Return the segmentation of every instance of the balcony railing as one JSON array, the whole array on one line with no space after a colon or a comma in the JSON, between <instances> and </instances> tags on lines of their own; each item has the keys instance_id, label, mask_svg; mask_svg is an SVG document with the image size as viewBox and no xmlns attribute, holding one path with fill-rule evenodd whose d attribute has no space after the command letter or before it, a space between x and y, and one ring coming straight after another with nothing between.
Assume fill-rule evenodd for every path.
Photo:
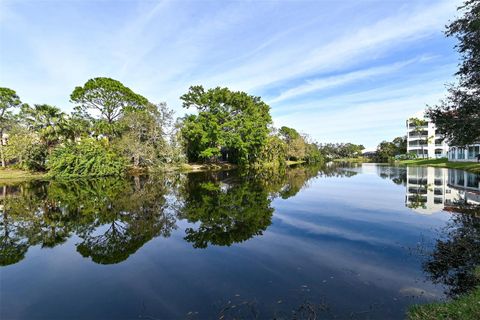
<instances>
[{"instance_id":1,"label":"balcony railing","mask_svg":"<svg viewBox=\"0 0 480 320\"><path fill-rule=\"evenodd\" d=\"M428 123L427 125L417 126L409 125L408 128L409 130L418 129L428 129Z\"/></svg>"},{"instance_id":2,"label":"balcony railing","mask_svg":"<svg viewBox=\"0 0 480 320\"><path fill-rule=\"evenodd\" d=\"M428 138L428 134L409 134L409 138Z\"/></svg>"}]
</instances>

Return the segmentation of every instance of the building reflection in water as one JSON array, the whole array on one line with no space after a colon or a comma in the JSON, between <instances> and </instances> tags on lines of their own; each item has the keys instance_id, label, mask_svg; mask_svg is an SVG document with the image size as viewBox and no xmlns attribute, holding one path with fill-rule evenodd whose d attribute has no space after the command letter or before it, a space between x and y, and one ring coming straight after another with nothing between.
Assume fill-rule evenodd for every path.
<instances>
[{"instance_id":1,"label":"building reflection in water","mask_svg":"<svg viewBox=\"0 0 480 320\"><path fill-rule=\"evenodd\" d=\"M406 200L406 206L421 214L430 214L444 210L448 210L450 206L460 203L475 205L480 205L480 175L460 170L428 167L407 167Z\"/></svg>"}]
</instances>

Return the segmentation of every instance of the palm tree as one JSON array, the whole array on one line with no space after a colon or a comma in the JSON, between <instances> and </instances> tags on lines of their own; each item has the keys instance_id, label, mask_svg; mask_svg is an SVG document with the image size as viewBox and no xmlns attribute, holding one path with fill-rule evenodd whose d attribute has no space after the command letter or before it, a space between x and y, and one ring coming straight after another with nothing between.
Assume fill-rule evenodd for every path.
<instances>
[{"instance_id":1,"label":"palm tree","mask_svg":"<svg viewBox=\"0 0 480 320\"><path fill-rule=\"evenodd\" d=\"M67 119L66 114L62 112L59 108L45 104L37 104L32 107L26 105L22 107L21 114L29 129L37 133L41 142L44 144L49 154L50 154L54 146L58 144L65 133L67 126Z\"/></svg>"}]
</instances>

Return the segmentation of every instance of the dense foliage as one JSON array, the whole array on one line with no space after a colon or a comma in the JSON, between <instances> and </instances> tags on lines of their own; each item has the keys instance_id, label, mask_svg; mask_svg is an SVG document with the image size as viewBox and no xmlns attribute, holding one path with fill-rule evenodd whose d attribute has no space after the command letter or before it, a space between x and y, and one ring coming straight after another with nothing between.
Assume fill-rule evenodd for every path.
<instances>
[{"instance_id":1,"label":"dense foliage","mask_svg":"<svg viewBox=\"0 0 480 320\"><path fill-rule=\"evenodd\" d=\"M86 179L39 181L24 182L16 186L5 186L2 190L0 224L0 266L15 264L23 259L30 247L38 246L52 248L63 243L72 236L78 237L74 244L78 253L98 264L115 264L127 259L146 243L156 237L169 237L173 230L186 224L176 222L183 218L195 223L185 229L185 238L195 247L232 245L260 234L270 225L273 209L271 205L273 198L279 196L287 198L296 194L317 173L319 168L303 167L280 172L276 170L254 174L236 175L234 171L206 172L194 173L186 175L174 173L167 176L145 177Z\"/></svg>"},{"instance_id":2,"label":"dense foliage","mask_svg":"<svg viewBox=\"0 0 480 320\"><path fill-rule=\"evenodd\" d=\"M324 144L320 144L319 149L320 151L326 159L354 158L361 156L362 152L365 148L363 145L358 145L351 143L328 143Z\"/></svg>"},{"instance_id":3,"label":"dense foliage","mask_svg":"<svg viewBox=\"0 0 480 320\"><path fill-rule=\"evenodd\" d=\"M202 86L193 86L181 99L185 108L195 107L198 111L198 115L186 115L181 130L187 156L190 161L215 161L219 159L237 164L251 164L259 161L261 152L268 140L269 126L272 122L268 106L259 98L243 92L234 92L228 89L219 87L205 91Z\"/></svg>"},{"instance_id":4,"label":"dense foliage","mask_svg":"<svg viewBox=\"0 0 480 320\"><path fill-rule=\"evenodd\" d=\"M393 141L389 142L390 141L382 141L377 147L374 160L378 162L388 162L393 160L397 156L406 155L407 149L407 141L406 137L396 137Z\"/></svg>"},{"instance_id":5,"label":"dense foliage","mask_svg":"<svg viewBox=\"0 0 480 320\"><path fill-rule=\"evenodd\" d=\"M134 92L120 82L110 78L98 77L87 81L83 86L75 88L71 95L72 102L77 103L77 110L79 114L83 114L87 117L92 118L96 134L103 134L109 138L118 134L118 126L117 120L127 111L141 109L145 107L148 102L146 98ZM93 110L101 115L95 118L88 112Z\"/></svg>"},{"instance_id":6,"label":"dense foliage","mask_svg":"<svg viewBox=\"0 0 480 320\"><path fill-rule=\"evenodd\" d=\"M480 0L468 0L459 9L462 15L447 26L446 35L450 37L455 37L458 41L456 47L461 56L461 59L458 72L456 74L458 78L458 84L450 86L448 90L448 95L439 105L431 107L427 110L426 114L436 125L438 132L444 135L451 145L464 145L476 142L480 140Z\"/></svg>"},{"instance_id":7,"label":"dense foliage","mask_svg":"<svg viewBox=\"0 0 480 320\"><path fill-rule=\"evenodd\" d=\"M313 163L322 161L323 157L317 145L292 128L283 127L278 131L273 127L268 105L259 98L243 92L234 92L225 87L206 90L201 86L194 86L181 97L185 108L195 107L199 113L185 116L174 122L173 113L164 103L153 103L116 80L108 78L95 78L72 90L71 101L76 104L75 111L70 114L62 112L58 107L46 104L27 105L22 103L14 91L1 87L0 134L8 133L8 144L1 144L1 156L3 163L13 165L19 168L34 171L50 171L50 175L64 177L121 175L127 170L154 170L169 164L180 164L186 160L194 162L227 162L246 167L283 167L289 160Z\"/></svg>"},{"instance_id":8,"label":"dense foliage","mask_svg":"<svg viewBox=\"0 0 480 320\"><path fill-rule=\"evenodd\" d=\"M6 164L4 150L4 134L7 129L12 125L13 119L13 109L20 107L21 102L19 97L14 90L7 88L0 87L0 155L2 167L5 167Z\"/></svg>"},{"instance_id":9,"label":"dense foliage","mask_svg":"<svg viewBox=\"0 0 480 320\"><path fill-rule=\"evenodd\" d=\"M91 139L84 139L77 143L68 143L54 150L48 159L47 167L50 171L50 175L64 177L87 176L97 177L104 176L116 176L121 175L125 172L126 166L125 160L112 150L108 145L106 141Z\"/></svg>"}]
</instances>

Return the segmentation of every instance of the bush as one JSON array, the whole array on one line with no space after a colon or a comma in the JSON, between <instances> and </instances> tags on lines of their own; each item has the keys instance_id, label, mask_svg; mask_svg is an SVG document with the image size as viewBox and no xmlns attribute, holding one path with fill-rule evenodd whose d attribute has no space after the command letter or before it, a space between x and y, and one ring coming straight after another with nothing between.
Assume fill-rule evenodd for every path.
<instances>
[{"instance_id":1,"label":"bush","mask_svg":"<svg viewBox=\"0 0 480 320\"><path fill-rule=\"evenodd\" d=\"M105 141L98 141L94 139L85 139L77 143L71 143L60 147L54 150L47 160L47 167L50 171L50 175L55 176L65 177L88 176L92 177L113 176L124 175L126 167L126 160L120 156L111 149Z\"/></svg>"},{"instance_id":2,"label":"bush","mask_svg":"<svg viewBox=\"0 0 480 320\"><path fill-rule=\"evenodd\" d=\"M397 160L413 160L418 158L417 154L411 152L411 153L396 155L395 158Z\"/></svg>"},{"instance_id":3,"label":"bush","mask_svg":"<svg viewBox=\"0 0 480 320\"><path fill-rule=\"evenodd\" d=\"M41 144L36 134L21 126L14 126L9 132L9 138L8 143L5 147L5 157L8 163L12 164L19 169L33 171L45 171L45 163L47 155L47 150L43 144Z\"/></svg>"}]
</instances>

